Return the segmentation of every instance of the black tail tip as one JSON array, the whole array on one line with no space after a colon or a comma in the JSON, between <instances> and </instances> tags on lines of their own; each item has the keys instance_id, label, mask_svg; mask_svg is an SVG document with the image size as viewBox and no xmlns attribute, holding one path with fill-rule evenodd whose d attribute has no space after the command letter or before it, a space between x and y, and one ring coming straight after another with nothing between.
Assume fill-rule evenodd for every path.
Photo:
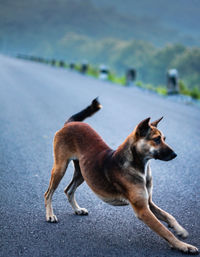
<instances>
[{"instance_id":1,"label":"black tail tip","mask_svg":"<svg viewBox=\"0 0 200 257\"><path fill-rule=\"evenodd\" d=\"M94 110L98 110L102 108L102 106L99 101L98 97L97 97L92 101L91 106Z\"/></svg>"}]
</instances>

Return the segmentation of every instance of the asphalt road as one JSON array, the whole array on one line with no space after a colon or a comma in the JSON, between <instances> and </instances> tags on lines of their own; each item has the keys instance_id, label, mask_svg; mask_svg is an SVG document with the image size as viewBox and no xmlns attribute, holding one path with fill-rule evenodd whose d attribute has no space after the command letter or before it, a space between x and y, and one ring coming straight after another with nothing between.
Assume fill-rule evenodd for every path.
<instances>
[{"instance_id":1,"label":"asphalt road","mask_svg":"<svg viewBox=\"0 0 200 257\"><path fill-rule=\"evenodd\" d=\"M141 120L150 116L154 119L164 115L160 128L167 137L167 141L174 149L179 156L171 162L152 161L152 168L154 180L154 201L162 208L173 214L184 227L189 231L190 235L185 241L200 248L200 113L200 109L196 107L174 102L162 97L132 88L126 88L105 82L99 81L65 69L55 68L45 65L0 56L0 222L0 256L5 257L32 256L71 256L75 257L82 256L98 257L103 256L159 256L182 256L182 253L171 250L164 240L159 237L140 221L136 218L130 206L122 207L113 207L104 203L93 194L85 183L77 191L77 199L81 207L89 209L89 216L78 216L74 215L63 191L66 185L70 182L73 172L71 165L53 197L54 211L60 221L56 224L45 223L45 212L43 195L48 186L53 159L52 154L52 141L55 133L63 124L68 117L88 105L93 98L98 96L104 108L97 114L87 121L104 139L112 148L116 148Z\"/></svg>"}]
</instances>

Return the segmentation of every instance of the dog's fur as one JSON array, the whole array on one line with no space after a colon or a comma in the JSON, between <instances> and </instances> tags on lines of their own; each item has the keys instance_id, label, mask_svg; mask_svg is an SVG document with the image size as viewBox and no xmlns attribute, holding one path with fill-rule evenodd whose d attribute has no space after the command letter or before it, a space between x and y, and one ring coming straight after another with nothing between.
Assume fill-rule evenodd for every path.
<instances>
[{"instance_id":1,"label":"dog's fur","mask_svg":"<svg viewBox=\"0 0 200 257\"><path fill-rule=\"evenodd\" d=\"M64 175L70 161L73 160L75 169L73 178L70 184L64 190L72 207L77 215L84 215L89 214L85 208L80 208L75 199L74 193L79 185L85 180L94 193L107 203L114 205L124 205L131 204L135 212L136 216L167 241L172 248L175 248L184 252L194 254L198 253L198 249L177 239L159 220L166 222L180 236L184 238L188 237L188 232L178 223L174 217L161 209L152 201L152 181L151 170L149 164L149 159L158 159L168 161L176 157L175 153L165 142L165 138L161 131L156 128L162 118L154 122L150 123L150 117L139 123L134 130L114 152L89 125L81 121L97 112L101 106L96 98L87 108L71 117L64 125L64 127L55 134L54 143L54 165L52 170L49 188L45 194L46 220L50 222L57 222L57 217L53 214L52 199L53 194Z\"/></svg>"}]
</instances>

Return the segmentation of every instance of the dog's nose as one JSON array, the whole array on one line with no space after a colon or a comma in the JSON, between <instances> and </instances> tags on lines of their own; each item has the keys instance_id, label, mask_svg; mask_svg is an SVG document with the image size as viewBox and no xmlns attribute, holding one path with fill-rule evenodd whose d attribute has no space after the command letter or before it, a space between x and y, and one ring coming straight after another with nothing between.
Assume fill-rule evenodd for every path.
<instances>
[{"instance_id":1,"label":"dog's nose","mask_svg":"<svg viewBox=\"0 0 200 257\"><path fill-rule=\"evenodd\" d=\"M177 157L177 154L174 152L172 152L171 156L171 160Z\"/></svg>"}]
</instances>

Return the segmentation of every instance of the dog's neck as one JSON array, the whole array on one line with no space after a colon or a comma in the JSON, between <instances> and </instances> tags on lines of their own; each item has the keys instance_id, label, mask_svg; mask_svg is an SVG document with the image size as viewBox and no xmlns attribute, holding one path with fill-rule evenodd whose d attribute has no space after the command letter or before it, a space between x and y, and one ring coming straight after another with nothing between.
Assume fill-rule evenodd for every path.
<instances>
[{"instance_id":1,"label":"dog's neck","mask_svg":"<svg viewBox=\"0 0 200 257\"><path fill-rule=\"evenodd\" d=\"M117 149L115 152L114 156L120 167L126 169L130 167L138 171L143 174L145 174L147 164L149 160L149 159L142 155L137 151L136 144L133 139L133 137L129 136Z\"/></svg>"},{"instance_id":2,"label":"dog's neck","mask_svg":"<svg viewBox=\"0 0 200 257\"><path fill-rule=\"evenodd\" d=\"M138 152L136 147L134 145L131 150L132 151L132 155L133 161L131 162L131 166L138 170L140 172L144 174L145 174L147 165L149 160L149 159L139 153Z\"/></svg>"}]
</instances>

